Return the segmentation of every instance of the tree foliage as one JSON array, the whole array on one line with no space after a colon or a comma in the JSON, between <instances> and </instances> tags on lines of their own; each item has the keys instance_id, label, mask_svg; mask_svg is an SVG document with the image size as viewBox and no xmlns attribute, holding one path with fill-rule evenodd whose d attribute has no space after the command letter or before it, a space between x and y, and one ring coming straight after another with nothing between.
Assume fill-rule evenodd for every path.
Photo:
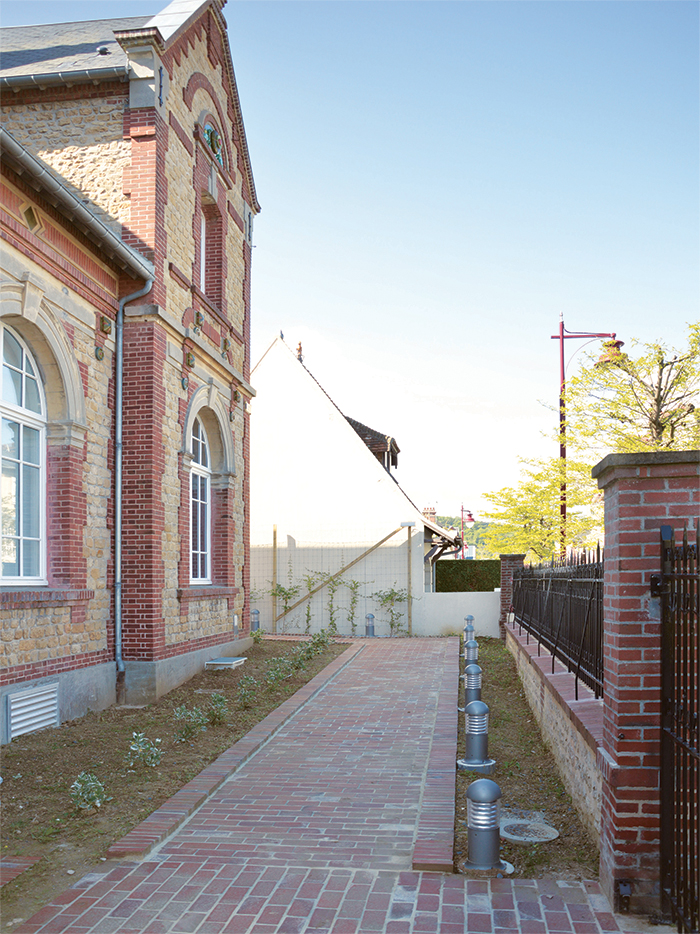
<instances>
[{"instance_id":1,"label":"tree foliage","mask_svg":"<svg viewBox=\"0 0 700 934\"><path fill-rule=\"evenodd\" d=\"M489 523L477 520L471 528L464 526L463 535L465 545L474 545L476 548L476 555L478 559L497 559L499 554L495 552L488 546L485 536ZM461 516L436 516L436 521L442 528L461 530Z\"/></svg>"},{"instance_id":2,"label":"tree foliage","mask_svg":"<svg viewBox=\"0 0 700 934\"><path fill-rule=\"evenodd\" d=\"M497 553L524 553L528 562L537 562L549 558L560 549L561 519L560 511L562 472L562 465L557 457L550 460L520 460L523 466L520 483L513 487L507 487L486 496L494 507L483 515L489 522L485 535L488 546ZM601 497L590 475L590 465L575 461L568 461L566 469L567 497L566 545L580 547L593 545L600 532L602 521Z\"/></svg>"},{"instance_id":3,"label":"tree foliage","mask_svg":"<svg viewBox=\"0 0 700 934\"><path fill-rule=\"evenodd\" d=\"M660 341L649 343L631 342L635 352L632 356L615 349L614 342L607 342L600 360L588 355L588 362L566 386L566 425L568 445L594 462L599 458L592 453L695 449L700 447L700 323L688 326L688 348L680 351Z\"/></svg>"}]
</instances>

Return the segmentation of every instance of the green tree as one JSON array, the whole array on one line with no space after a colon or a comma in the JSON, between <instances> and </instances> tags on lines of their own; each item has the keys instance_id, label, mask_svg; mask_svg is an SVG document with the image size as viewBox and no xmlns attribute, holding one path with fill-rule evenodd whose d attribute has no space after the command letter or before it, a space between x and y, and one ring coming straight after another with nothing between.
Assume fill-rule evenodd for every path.
<instances>
[{"instance_id":1,"label":"green tree","mask_svg":"<svg viewBox=\"0 0 700 934\"><path fill-rule=\"evenodd\" d=\"M592 450L598 453L694 449L700 447L700 324L690 324L688 330L688 348L680 351L659 340L648 344L632 340L633 355L621 352L612 341L605 342L603 355L597 360L589 353L587 363L566 385L566 428L569 447L595 462L599 457L591 457Z\"/></svg>"},{"instance_id":2,"label":"green tree","mask_svg":"<svg viewBox=\"0 0 700 934\"><path fill-rule=\"evenodd\" d=\"M477 520L471 529L464 525L464 541L465 545L476 545L476 555L478 559L485 559L498 558L498 554L494 552L487 543L486 534L489 523ZM460 516L436 516L436 523L447 530L453 528L460 532Z\"/></svg>"},{"instance_id":3,"label":"green tree","mask_svg":"<svg viewBox=\"0 0 700 934\"><path fill-rule=\"evenodd\" d=\"M538 562L551 557L559 549L561 529L560 502L563 465L558 458L548 460L521 460L522 470L521 479L517 485L501 489L485 496L494 507L483 515L489 522L484 537L489 548L496 553L524 553L528 562ZM567 502L566 545L585 547L595 544L602 525L601 498L590 475L590 464L568 460L566 469L567 485Z\"/></svg>"}]
</instances>

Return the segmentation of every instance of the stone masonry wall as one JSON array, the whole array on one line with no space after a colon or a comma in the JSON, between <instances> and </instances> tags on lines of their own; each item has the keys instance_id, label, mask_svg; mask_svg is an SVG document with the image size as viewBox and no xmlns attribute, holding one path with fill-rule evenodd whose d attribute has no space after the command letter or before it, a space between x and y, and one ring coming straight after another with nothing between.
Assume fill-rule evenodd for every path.
<instances>
[{"instance_id":1,"label":"stone masonry wall","mask_svg":"<svg viewBox=\"0 0 700 934\"><path fill-rule=\"evenodd\" d=\"M123 193L123 175L130 165L130 141L123 138L123 110L129 96L126 85L99 92L84 85L73 87L71 97L67 99L63 89L44 89L41 102L13 103L13 95L9 93L3 96L3 123L12 135L30 151L49 165L73 186L73 192L88 199L104 211L100 218L119 232L122 224L129 224L130 203Z\"/></svg>"},{"instance_id":2,"label":"stone masonry wall","mask_svg":"<svg viewBox=\"0 0 700 934\"><path fill-rule=\"evenodd\" d=\"M514 657L523 688L544 740L555 758L560 775L578 813L592 839L599 847L602 793L601 773L597 763L597 753L602 715L602 700L595 700L592 693L586 686L579 683L579 700L573 700L573 676L555 662L555 676L551 675L551 656L546 653L538 657L536 645L531 639L528 645L525 633L519 634L517 625L506 625L506 646Z\"/></svg>"}]
</instances>

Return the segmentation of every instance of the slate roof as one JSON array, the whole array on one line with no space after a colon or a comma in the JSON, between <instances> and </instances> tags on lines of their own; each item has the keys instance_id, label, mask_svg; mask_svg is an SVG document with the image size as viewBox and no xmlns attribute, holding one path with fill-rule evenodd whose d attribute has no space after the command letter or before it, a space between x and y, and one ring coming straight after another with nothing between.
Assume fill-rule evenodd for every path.
<instances>
[{"instance_id":1,"label":"slate roof","mask_svg":"<svg viewBox=\"0 0 700 934\"><path fill-rule=\"evenodd\" d=\"M78 72L90 69L123 68L126 75L127 55L114 38L114 32L140 29L154 17L142 16L57 24L10 27L1 30L0 77ZM107 47L108 54L98 54L98 47Z\"/></svg>"}]
</instances>

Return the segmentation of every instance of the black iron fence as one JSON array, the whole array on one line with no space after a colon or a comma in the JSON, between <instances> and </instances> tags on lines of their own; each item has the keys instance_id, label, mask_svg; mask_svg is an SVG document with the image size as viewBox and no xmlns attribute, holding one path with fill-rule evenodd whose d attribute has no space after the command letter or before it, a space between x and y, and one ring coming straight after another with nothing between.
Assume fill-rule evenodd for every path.
<instances>
[{"instance_id":1,"label":"black iron fence","mask_svg":"<svg viewBox=\"0 0 700 934\"><path fill-rule=\"evenodd\" d=\"M557 658L576 676L575 691L578 698L578 679L588 685L598 698L603 694L604 680L602 641L603 629L603 553L598 547L594 552L585 552L569 555L566 559L537 566L527 566L515 572L513 578L513 608L516 623L534 637L538 643L552 654L552 669Z\"/></svg>"},{"instance_id":2,"label":"black iron fence","mask_svg":"<svg viewBox=\"0 0 700 934\"><path fill-rule=\"evenodd\" d=\"M691 542L686 531L681 544L676 544L671 526L661 526L661 574L652 578L652 593L661 596L662 608L662 720L661 743L661 860L662 890L666 909L670 910L680 932L697 932L700 928L700 758L699 748L700 660L700 519Z\"/></svg>"}]
</instances>

